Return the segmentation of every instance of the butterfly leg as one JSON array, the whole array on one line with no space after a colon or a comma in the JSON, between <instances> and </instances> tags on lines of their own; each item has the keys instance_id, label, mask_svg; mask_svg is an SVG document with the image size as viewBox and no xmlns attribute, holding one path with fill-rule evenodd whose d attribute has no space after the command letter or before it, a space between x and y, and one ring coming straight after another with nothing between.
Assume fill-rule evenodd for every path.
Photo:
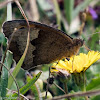
<instances>
[{"instance_id":1,"label":"butterfly leg","mask_svg":"<svg viewBox=\"0 0 100 100\"><path fill-rule=\"evenodd\" d=\"M66 60L68 60L69 62L70 58L66 58ZM65 59L63 60L65 61Z\"/></svg>"}]
</instances>

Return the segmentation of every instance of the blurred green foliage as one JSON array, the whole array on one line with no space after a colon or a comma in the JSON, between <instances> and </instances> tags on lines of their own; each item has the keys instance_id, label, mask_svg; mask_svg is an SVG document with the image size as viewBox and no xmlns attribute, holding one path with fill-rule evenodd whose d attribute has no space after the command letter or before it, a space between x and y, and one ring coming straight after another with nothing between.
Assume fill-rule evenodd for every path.
<instances>
[{"instance_id":1,"label":"blurred green foliage","mask_svg":"<svg viewBox=\"0 0 100 100\"><path fill-rule=\"evenodd\" d=\"M60 29L66 32L69 32L66 34L70 34L73 37L80 37L85 40L85 43L91 50L100 51L100 22L97 21L100 20L100 13L97 12L97 10L100 10L100 1L95 0L95 2L92 1L94 0L80 0L80 2L77 1L79 0L56 0L59 8L55 7L54 0L37 0L37 4L39 17L39 20L36 20L45 23L54 27L57 25L61 26ZM89 90L100 89L100 59L99 61L92 65L86 72L86 87L87 91ZM8 76L8 71L3 67L2 73L0 81L0 96L3 97L10 94L6 94L6 89L9 83L9 89L16 90L15 85L9 77ZM97 19L93 19L93 18L89 11L87 13L87 17L85 26L83 32L81 36L79 36L79 30L81 23L80 12L84 11L88 6L91 6L94 10L98 16L98 18ZM43 81L43 88L41 91L41 93L45 91L46 91L46 81L48 74L48 67L52 65L50 64L46 65L45 65L38 69L42 70L45 75L41 77L40 77ZM26 72L19 68L21 70L14 76L17 76L16 79L20 88L27 82L25 78L25 74ZM69 93L73 93L78 92L81 90L79 88L75 83L72 75L70 79L67 83ZM0 51L0 55L1 57L4 53L6 49L7 45L7 41L3 34L1 32L0 35L0 49L2 48L2 52ZM52 96L58 96L64 94L63 92L54 85L50 85L49 90ZM13 19L21 19L23 18L15 3L12 3L13 15ZM5 6L4 8L0 9L0 29L2 29L2 25L4 21L6 21L7 16L6 11L7 11ZM29 0L20 0L22 6L28 17L29 18L27 11L30 10L29 13L31 13L29 2ZM10 51L9 53L7 52L8 53L6 59L9 58L6 62L5 60L5 64L9 70L12 66L12 54ZM58 76L56 76L54 82L60 86L62 88L64 88L62 83ZM30 90L33 92L36 91L37 94L35 95L39 95L38 90L35 84L33 85L32 86ZM100 100L100 96L93 96L89 98L91 99L89 100ZM84 100L84 97L80 97L78 98L72 98L72 100ZM80 50L80 52L82 52L86 53L87 51L83 46ZM26 96L28 91L29 96L30 95L31 95L29 91L29 87L26 89L28 89L26 93L24 90L25 94ZM75 20L74 26L77 26L77 29L72 27L71 25L71 23L72 25ZM74 29L73 30L73 32L69 33L70 28ZM80 25L78 27L77 24L79 20ZM10 81L11 83L8 82L9 79ZM78 21L75 19L78 18ZM34 88L32 91L32 87ZM3 0L0 1L0 2L3 1ZM31 81L31 79L28 80ZM32 16L33 17L36 15ZM60 20L60 24L59 22Z\"/></svg>"}]
</instances>

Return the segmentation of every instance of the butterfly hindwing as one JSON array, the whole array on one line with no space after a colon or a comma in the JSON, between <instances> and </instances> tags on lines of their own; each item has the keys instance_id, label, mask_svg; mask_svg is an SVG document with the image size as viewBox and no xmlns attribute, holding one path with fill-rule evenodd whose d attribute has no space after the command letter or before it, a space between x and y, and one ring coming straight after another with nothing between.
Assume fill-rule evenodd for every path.
<instances>
[{"instance_id":1,"label":"butterfly hindwing","mask_svg":"<svg viewBox=\"0 0 100 100\"><path fill-rule=\"evenodd\" d=\"M26 69L30 69L30 68L35 66L38 65L51 63L53 61L63 58L65 56L66 52L69 52L70 46L71 46L73 42L71 37L65 34L61 31L56 29L43 24L38 23L30 21L30 29L31 27L30 36L30 42L26 57L24 61L24 63L23 68ZM28 30L26 21L24 20L15 20L13 21L9 21L4 23L3 26L3 31L6 37L10 37L14 30L14 28L15 28L19 29L15 32L14 37L12 41L10 46L10 50L14 53L14 58L17 62L19 60L24 51L26 46Z\"/></svg>"}]
</instances>

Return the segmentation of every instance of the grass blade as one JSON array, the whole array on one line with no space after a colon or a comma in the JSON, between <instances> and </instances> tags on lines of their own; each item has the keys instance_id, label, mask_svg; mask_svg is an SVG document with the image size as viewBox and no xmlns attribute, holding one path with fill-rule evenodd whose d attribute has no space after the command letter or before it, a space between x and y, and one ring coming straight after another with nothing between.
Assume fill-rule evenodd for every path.
<instances>
[{"instance_id":1,"label":"grass blade","mask_svg":"<svg viewBox=\"0 0 100 100\"><path fill-rule=\"evenodd\" d=\"M25 85L20 89L20 93L23 94L25 94L31 87L37 80L40 76L42 72L40 72L35 76ZM15 94L12 95L12 97L15 97L19 95L15 93Z\"/></svg>"},{"instance_id":2,"label":"grass blade","mask_svg":"<svg viewBox=\"0 0 100 100\"><path fill-rule=\"evenodd\" d=\"M84 11L86 8L90 3L91 2L94 0L85 0L85 1L78 5L75 9L72 16L73 18L72 19L76 18L76 17L79 13L80 11Z\"/></svg>"},{"instance_id":3,"label":"grass blade","mask_svg":"<svg viewBox=\"0 0 100 100\"><path fill-rule=\"evenodd\" d=\"M74 4L74 0L64 0L64 5L66 18L68 22L69 26L71 24L73 11Z\"/></svg>"}]
</instances>

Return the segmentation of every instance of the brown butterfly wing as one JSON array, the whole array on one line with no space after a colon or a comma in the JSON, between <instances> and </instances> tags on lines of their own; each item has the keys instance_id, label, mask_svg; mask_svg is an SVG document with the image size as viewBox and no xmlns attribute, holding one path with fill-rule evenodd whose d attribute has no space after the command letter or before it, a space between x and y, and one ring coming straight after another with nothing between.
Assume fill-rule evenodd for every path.
<instances>
[{"instance_id":1,"label":"brown butterfly wing","mask_svg":"<svg viewBox=\"0 0 100 100\"><path fill-rule=\"evenodd\" d=\"M28 51L25 59L24 62L23 68L26 69L30 69L32 67L37 66L35 65L47 64L56 60L58 60L64 57L70 56L68 53L66 56L66 52L69 52L70 46L72 45L73 41L71 40L74 40L63 32L57 29L55 29L49 26L42 24L30 21L30 25L31 29L30 34L30 42ZM10 50L14 53L14 58L17 62L19 60L25 49L27 37L28 27L27 29L27 24L25 20L15 20L13 21L9 21L4 23L3 26L3 31L6 37L7 36L9 38L13 32L15 27L16 28L19 29L16 31L13 39L10 46Z\"/></svg>"},{"instance_id":2,"label":"brown butterfly wing","mask_svg":"<svg viewBox=\"0 0 100 100\"><path fill-rule=\"evenodd\" d=\"M52 31L50 32L49 30L49 32L42 30L41 31L40 29L39 34L38 38L37 38L30 42L37 48L33 51L33 55L35 55L34 60L33 58L33 63L34 65L43 64L47 64L54 61L59 60L65 56L63 55L67 52L65 51L68 51L69 45L70 45L72 41L70 39L66 38L65 38L56 32L57 33L53 33Z\"/></svg>"}]
</instances>

